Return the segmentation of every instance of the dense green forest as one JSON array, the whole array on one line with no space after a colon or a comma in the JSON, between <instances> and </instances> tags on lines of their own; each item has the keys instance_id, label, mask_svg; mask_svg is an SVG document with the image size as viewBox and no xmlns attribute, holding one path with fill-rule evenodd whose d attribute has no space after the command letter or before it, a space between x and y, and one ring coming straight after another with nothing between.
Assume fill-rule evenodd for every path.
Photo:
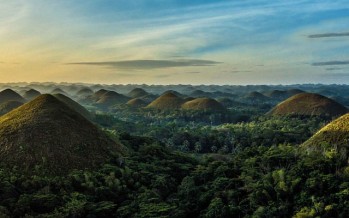
<instances>
[{"instance_id":1,"label":"dense green forest","mask_svg":"<svg viewBox=\"0 0 349 218\"><path fill-rule=\"evenodd\" d=\"M133 137L124 133L119 139L130 148L128 155L124 157L116 157L97 170L75 171L64 177L47 175L38 168L34 175L24 175L14 169L10 171L2 170L0 176L1 180L0 193L0 209L1 217L8 215L19 217L23 216L60 217L66 216L73 217L292 217L345 217L349 212L348 206L349 200L349 170L346 159L341 159L337 153L330 153L326 156L310 155L305 154L297 147L287 144L283 144L271 146L250 146L228 155L221 154L209 155L191 155L172 150L147 138Z\"/></svg>"}]
</instances>

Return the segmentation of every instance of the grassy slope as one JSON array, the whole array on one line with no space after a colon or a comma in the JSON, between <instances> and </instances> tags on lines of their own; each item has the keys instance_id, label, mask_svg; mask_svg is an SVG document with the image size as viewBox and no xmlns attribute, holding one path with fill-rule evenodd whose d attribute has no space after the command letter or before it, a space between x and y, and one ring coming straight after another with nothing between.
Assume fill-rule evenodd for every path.
<instances>
[{"instance_id":1,"label":"grassy slope","mask_svg":"<svg viewBox=\"0 0 349 218\"><path fill-rule=\"evenodd\" d=\"M213 99L209 98L198 98L184 103L182 106L183 109L190 110L224 110L224 108L220 103Z\"/></svg>"},{"instance_id":2,"label":"grassy slope","mask_svg":"<svg viewBox=\"0 0 349 218\"><path fill-rule=\"evenodd\" d=\"M100 163L104 162L109 156L111 151L117 152L120 147L110 139L98 128L78 113L51 95L41 95L32 101L8 113L0 118L0 163L12 166L16 165L25 170L30 170L36 165L42 165L53 172L66 171L77 168L79 169L97 166Z\"/></svg>"},{"instance_id":3,"label":"grassy slope","mask_svg":"<svg viewBox=\"0 0 349 218\"><path fill-rule=\"evenodd\" d=\"M268 114L275 115L290 115L288 114L297 115L323 115L336 116L344 114L348 111L344 106L338 103L333 100L323 96L317 94L307 93L301 93L287 99L279 104L271 110Z\"/></svg>"},{"instance_id":4,"label":"grassy slope","mask_svg":"<svg viewBox=\"0 0 349 218\"><path fill-rule=\"evenodd\" d=\"M184 101L183 99L172 93L168 92L168 93L162 95L156 99L147 106L148 108L163 109L179 109L183 103Z\"/></svg>"}]
</instances>

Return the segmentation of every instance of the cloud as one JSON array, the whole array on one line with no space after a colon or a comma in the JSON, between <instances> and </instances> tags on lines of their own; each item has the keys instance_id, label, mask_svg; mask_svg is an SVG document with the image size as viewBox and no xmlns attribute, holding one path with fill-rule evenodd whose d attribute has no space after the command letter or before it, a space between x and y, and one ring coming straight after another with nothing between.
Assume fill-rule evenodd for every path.
<instances>
[{"instance_id":1,"label":"cloud","mask_svg":"<svg viewBox=\"0 0 349 218\"><path fill-rule=\"evenodd\" d=\"M221 73L227 73L234 74L241 73L245 73L254 72L250 70L231 70L229 71L224 71Z\"/></svg>"},{"instance_id":2,"label":"cloud","mask_svg":"<svg viewBox=\"0 0 349 218\"><path fill-rule=\"evenodd\" d=\"M312 63L312 66L325 66L340 65L349 65L349 61L329 61L325 62L318 62Z\"/></svg>"},{"instance_id":3,"label":"cloud","mask_svg":"<svg viewBox=\"0 0 349 218\"><path fill-rule=\"evenodd\" d=\"M328 73L326 74L322 74L323 76L330 77L349 77L349 74L347 73Z\"/></svg>"},{"instance_id":4,"label":"cloud","mask_svg":"<svg viewBox=\"0 0 349 218\"><path fill-rule=\"evenodd\" d=\"M182 67L186 67L209 66L214 66L219 64L222 62L218 62L209 60L187 59L181 59L179 60L135 60L119 61L97 62L82 62L66 63L69 65L93 65L98 66L109 67L118 69L137 70L145 70L165 68Z\"/></svg>"},{"instance_id":5,"label":"cloud","mask_svg":"<svg viewBox=\"0 0 349 218\"><path fill-rule=\"evenodd\" d=\"M331 68L326 68L326 71L332 71L341 70L344 68L333 67Z\"/></svg>"},{"instance_id":6,"label":"cloud","mask_svg":"<svg viewBox=\"0 0 349 218\"><path fill-rule=\"evenodd\" d=\"M338 37L345 37L349 36L349 32L344 32L340 33L328 33L318 34L308 35L308 38L323 38Z\"/></svg>"},{"instance_id":7,"label":"cloud","mask_svg":"<svg viewBox=\"0 0 349 218\"><path fill-rule=\"evenodd\" d=\"M192 72L185 72L185 74L200 74L202 72L194 71Z\"/></svg>"}]
</instances>

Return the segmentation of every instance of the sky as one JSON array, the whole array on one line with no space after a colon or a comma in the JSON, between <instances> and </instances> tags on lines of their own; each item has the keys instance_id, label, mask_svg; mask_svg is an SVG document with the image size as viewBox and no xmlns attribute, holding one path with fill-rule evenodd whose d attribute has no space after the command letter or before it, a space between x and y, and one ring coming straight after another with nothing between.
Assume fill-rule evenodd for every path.
<instances>
[{"instance_id":1,"label":"sky","mask_svg":"<svg viewBox=\"0 0 349 218\"><path fill-rule=\"evenodd\" d=\"M138 0L0 0L0 82L77 82L111 84L216 84L220 85L251 84L269 84L332 83L349 84L349 7L348 0L267 0Z\"/></svg>"}]
</instances>

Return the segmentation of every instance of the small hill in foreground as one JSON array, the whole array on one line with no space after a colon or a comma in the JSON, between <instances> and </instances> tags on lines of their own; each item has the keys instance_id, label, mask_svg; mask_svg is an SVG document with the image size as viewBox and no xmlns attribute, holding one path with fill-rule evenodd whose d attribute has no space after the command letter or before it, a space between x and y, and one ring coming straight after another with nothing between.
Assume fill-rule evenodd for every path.
<instances>
[{"instance_id":1,"label":"small hill in foreground","mask_svg":"<svg viewBox=\"0 0 349 218\"><path fill-rule=\"evenodd\" d=\"M310 151L315 151L322 152L330 149L334 149L341 153L341 155L348 155L349 149L349 114L345 114L330 123L321 129L302 145L302 147Z\"/></svg>"},{"instance_id":2,"label":"small hill in foreground","mask_svg":"<svg viewBox=\"0 0 349 218\"><path fill-rule=\"evenodd\" d=\"M289 98L275 106L272 110L267 113L270 115L277 115L281 116L286 115L295 115L316 116L330 116L330 117L342 115L348 112L347 108L335 101L324 96L318 94L310 93L300 93Z\"/></svg>"},{"instance_id":3,"label":"small hill in foreground","mask_svg":"<svg viewBox=\"0 0 349 218\"><path fill-rule=\"evenodd\" d=\"M171 92L166 92L150 103L147 107L147 108L151 108L165 110L172 110L181 108L181 106L184 102L184 100L175 94Z\"/></svg>"},{"instance_id":4,"label":"small hill in foreground","mask_svg":"<svg viewBox=\"0 0 349 218\"><path fill-rule=\"evenodd\" d=\"M111 156L111 153L119 152L121 147L108 137L97 127L77 112L72 109L52 95L45 94L40 96L28 103L8 113L0 118L0 164L9 167L17 166L21 170L31 172L38 164L49 172L47 173L57 174L64 173L74 169L95 168Z\"/></svg>"},{"instance_id":5,"label":"small hill in foreground","mask_svg":"<svg viewBox=\"0 0 349 218\"><path fill-rule=\"evenodd\" d=\"M18 101L14 101L10 100L0 104L0 116L5 114L22 105L23 105L23 103Z\"/></svg>"},{"instance_id":6,"label":"small hill in foreground","mask_svg":"<svg viewBox=\"0 0 349 218\"><path fill-rule=\"evenodd\" d=\"M146 102L138 98L134 98L134 99L129 100L126 104L131 107L136 108L138 108L146 106Z\"/></svg>"},{"instance_id":7,"label":"small hill in foreground","mask_svg":"<svg viewBox=\"0 0 349 218\"><path fill-rule=\"evenodd\" d=\"M25 102L25 99L20 95L16 92L11 89L6 89L0 92L0 103L3 103L8 101L12 101Z\"/></svg>"},{"instance_id":8,"label":"small hill in foreground","mask_svg":"<svg viewBox=\"0 0 349 218\"><path fill-rule=\"evenodd\" d=\"M225 109L222 104L221 104L215 100L210 98L198 98L193 100L185 102L181 107L182 109L189 110L208 110L217 111L221 111L225 110Z\"/></svg>"},{"instance_id":9,"label":"small hill in foreground","mask_svg":"<svg viewBox=\"0 0 349 218\"><path fill-rule=\"evenodd\" d=\"M34 89L31 89L29 90L25 92L24 91L23 97L28 100L31 100L37 97L41 94L40 92Z\"/></svg>"}]
</instances>

